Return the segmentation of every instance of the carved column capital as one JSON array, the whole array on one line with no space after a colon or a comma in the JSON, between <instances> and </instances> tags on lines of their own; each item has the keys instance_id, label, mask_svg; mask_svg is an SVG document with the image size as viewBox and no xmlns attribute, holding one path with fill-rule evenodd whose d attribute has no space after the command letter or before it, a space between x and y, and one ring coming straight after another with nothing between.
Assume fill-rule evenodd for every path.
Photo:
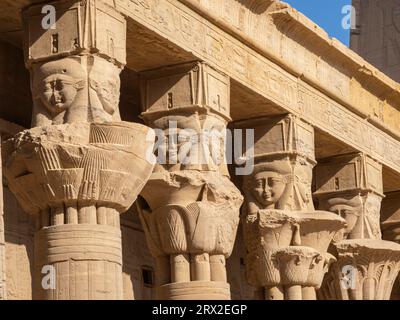
<instances>
[{"instance_id":1,"label":"carved column capital","mask_svg":"<svg viewBox=\"0 0 400 320\"><path fill-rule=\"evenodd\" d=\"M396 191L385 194L386 196L382 203L381 220L381 226L384 240L392 241L400 243L400 191Z\"/></svg>"},{"instance_id":2,"label":"carved column capital","mask_svg":"<svg viewBox=\"0 0 400 320\"><path fill-rule=\"evenodd\" d=\"M332 266L319 293L321 299L360 300L386 300L390 299L393 284L400 269L400 248L398 244L382 240L382 235L380 227L380 218L381 204L383 197L383 182L382 165L364 154L357 153L353 154L342 155L320 160L315 172L315 179L316 191L314 195L319 204L319 208L333 212L345 218L348 226L335 239L336 256L337 260Z\"/></svg>"},{"instance_id":3,"label":"carved column capital","mask_svg":"<svg viewBox=\"0 0 400 320\"><path fill-rule=\"evenodd\" d=\"M10 188L25 211L38 217L38 229L35 235L35 286L34 293L36 298L59 299L122 299L122 273L121 236L119 214L130 208L152 172L153 166L146 158L146 154L153 148L153 141L147 139L152 130L142 125L123 122L116 123L90 124L85 122L34 128L22 132L2 145L7 150L4 162L4 173ZM53 290L45 290L41 287L42 267L53 266L57 269L56 277L63 282ZM97 272L85 271L78 280L75 273L69 271L69 267L74 268L98 268ZM77 282L78 289L73 292L66 291L64 286ZM109 277L112 284L109 288L104 288L104 277ZM89 282L94 283L90 290L79 290ZM105 268L113 271L108 273Z\"/></svg>"},{"instance_id":4,"label":"carved column capital","mask_svg":"<svg viewBox=\"0 0 400 320\"><path fill-rule=\"evenodd\" d=\"M381 203L384 196L383 192L382 165L364 154L358 153L353 154L342 155L320 160L315 171L315 177L316 191L313 196L318 200L320 209L334 212L346 219L348 225L342 236L346 239L381 239L380 218Z\"/></svg>"},{"instance_id":5,"label":"carved column capital","mask_svg":"<svg viewBox=\"0 0 400 320\"><path fill-rule=\"evenodd\" d=\"M311 126L292 115L284 115L235 123L235 128L253 129L255 138L254 157L247 160L254 163L252 175L243 177L243 189L245 196L245 205L243 209L243 223L244 238L248 252L246 260L247 277L250 284L257 288L264 288L264 299L316 299L315 290L319 288L333 258L327 252L330 243L337 232L345 226L345 221L331 213L314 209L311 193L312 171L315 164L314 139L314 130Z\"/></svg>"},{"instance_id":6,"label":"carved column capital","mask_svg":"<svg viewBox=\"0 0 400 320\"><path fill-rule=\"evenodd\" d=\"M34 298L39 299L122 299L122 261L120 215L131 207L150 176L154 166L149 157L154 147L154 132L145 126L121 121L119 109L120 80L119 75L126 62L126 19L106 2L98 0L62 0L46 3L50 25L45 26L46 15L42 13L43 4L29 6L23 10L25 62L31 73L31 86L34 106L33 110L32 129L23 131L5 143L7 158L4 163L4 171L11 190L25 211L37 217L37 228L35 241ZM42 284L42 269L54 271L57 284L55 288L45 288Z\"/></svg>"},{"instance_id":7,"label":"carved column capital","mask_svg":"<svg viewBox=\"0 0 400 320\"><path fill-rule=\"evenodd\" d=\"M379 241L371 239L364 239L362 240L345 240L335 245L337 253L338 259L337 263L334 263L328 275L325 280L324 285L319 293L320 297L326 300L330 299L341 300L389 300L391 295L392 289L400 270L400 245L387 241Z\"/></svg>"},{"instance_id":8,"label":"carved column capital","mask_svg":"<svg viewBox=\"0 0 400 320\"><path fill-rule=\"evenodd\" d=\"M1 161L2 157L1 147L0 149L0 205L0 300L4 300L7 298L6 283L6 273L5 269L6 265L5 246L5 229L3 215L3 205L4 201L3 196L3 190L2 165ZM0 146L2 141L2 134L0 131Z\"/></svg>"},{"instance_id":9,"label":"carved column capital","mask_svg":"<svg viewBox=\"0 0 400 320\"><path fill-rule=\"evenodd\" d=\"M119 109L120 73L126 63L126 22L123 16L105 2L96 0L63 0L47 3L55 9L49 13L55 16L55 24L46 27L42 26L44 17L42 13L43 4L30 6L23 11L25 62L31 73L31 86L34 105L32 123L32 127L55 124L72 123L77 121L98 122L105 122L120 121Z\"/></svg>"},{"instance_id":10,"label":"carved column capital","mask_svg":"<svg viewBox=\"0 0 400 320\"><path fill-rule=\"evenodd\" d=\"M204 63L193 62L141 73L142 82L143 116L144 122L155 129L157 138L157 163L153 173L141 194L143 201L139 203L140 215L150 250L157 262L158 290L158 297L164 299L189 299L206 298L203 292L209 292L208 299L230 299L230 294L226 274L225 260L229 257L232 251L239 221L239 211L243 198L229 178L225 156L225 129L229 119L230 104L229 78Z\"/></svg>"}]
</instances>

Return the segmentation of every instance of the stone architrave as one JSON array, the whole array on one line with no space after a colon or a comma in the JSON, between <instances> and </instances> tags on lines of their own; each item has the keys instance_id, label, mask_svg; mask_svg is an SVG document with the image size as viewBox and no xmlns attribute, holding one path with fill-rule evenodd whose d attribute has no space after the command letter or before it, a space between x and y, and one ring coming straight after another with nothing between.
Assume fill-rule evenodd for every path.
<instances>
[{"instance_id":1,"label":"stone architrave","mask_svg":"<svg viewBox=\"0 0 400 320\"><path fill-rule=\"evenodd\" d=\"M37 229L35 235L33 298L38 299L68 300L83 299L122 299L122 260L120 215L131 207L150 176L154 165L148 157L154 147L154 131L140 124L122 122L119 115L120 72L125 64L126 46L126 20L104 1L90 0L63 0L47 4L55 8L56 24L48 28L43 28L42 5L33 5L23 10L26 64L31 73L31 86L34 105L33 112L32 129L23 131L3 144L4 154L3 168L9 187L25 211L37 218Z\"/></svg>"},{"instance_id":2,"label":"stone architrave","mask_svg":"<svg viewBox=\"0 0 400 320\"><path fill-rule=\"evenodd\" d=\"M140 215L150 250L156 260L157 294L158 299L230 299L230 288L227 282L226 261L232 251L239 221L239 210L242 203L242 196L230 180L224 155L225 145L225 128L229 120L230 104L229 78L201 62L173 66L142 73L142 94L144 111L142 116L146 124L156 129L156 153L158 160L153 173L141 194L142 200L139 206Z\"/></svg>"},{"instance_id":3,"label":"stone architrave","mask_svg":"<svg viewBox=\"0 0 400 320\"><path fill-rule=\"evenodd\" d=\"M312 171L315 164L313 127L291 115L285 115L235 123L235 128L254 129L254 169L252 174L243 178L243 189L245 196L245 205L243 209L243 225L244 237L248 252L246 260L247 276L249 283L262 293L260 298L270 300L316 300L316 291L321 285L329 266L335 259L328 252L328 247L335 234L345 226L344 220L328 212L315 211L311 194Z\"/></svg>"},{"instance_id":4,"label":"stone architrave","mask_svg":"<svg viewBox=\"0 0 400 320\"><path fill-rule=\"evenodd\" d=\"M347 221L347 226L342 233L337 235L333 247L337 262L333 264L319 293L320 299L359 300L389 300L393 286L400 269L400 245L393 242L382 240L382 234L380 226L380 216L382 199L384 198L383 191L382 165L364 154L358 153L354 154L342 155L320 160L315 172L315 185L316 189L314 196L321 209L333 212L343 217Z\"/></svg>"}]
</instances>

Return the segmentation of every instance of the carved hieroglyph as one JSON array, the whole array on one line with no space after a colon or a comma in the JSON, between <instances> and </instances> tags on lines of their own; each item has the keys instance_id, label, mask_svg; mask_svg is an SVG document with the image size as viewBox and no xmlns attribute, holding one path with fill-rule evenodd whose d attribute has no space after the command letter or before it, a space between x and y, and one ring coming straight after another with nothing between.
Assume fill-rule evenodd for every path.
<instances>
[{"instance_id":1,"label":"carved hieroglyph","mask_svg":"<svg viewBox=\"0 0 400 320\"><path fill-rule=\"evenodd\" d=\"M55 124L72 123L77 121L100 122L121 121L118 106L119 102L120 82L119 74L126 62L126 22L123 16L101 1L95 0L82 1L72 0L64 0L49 4L56 8L57 21L53 28L44 30L42 26L42 5L28 7L23 13L25 37L25 55L26 63L31 72L31 85L34 105L32 127Z\"/></svg>"},{"instance_id":2,"label":"carved hieroglyph","mask_svg":"<svg viewBox=\"0 0 400 320\"><path fill-rule=\"evenodd\" d=\"M79 123L36 128L24 131L4 144L7 156L5 160L4 172L12 191L25 211L38 217L38 230L35 235L35 298L60 299L122 299L121 240L119 214L130 208L152 172L153 165L147 161L146 155L153 147L153 141L144 142L152 130L138 124L120 123L98 124ZM56 286L54 290L43 290L41 273L46 266L54 266Z\"/></svg>"},{"instance_id":3,"label":"carved hieroglyph","mask_svg":"<svg viewBox=\"0 0 400 320\"><path fill-rule=\"evenodd\" d=\"M345 224L344 220L328 212L315 211L311 194L312 170L315 164L314 145L314 132L312 127L293 116L289 115L241 122L234 124L239 128L254 128L254 169L252 175L243 177L243 186L246 202L243 212L244 237L248 252L246 260L248 282L259 290L263 290L261 297L265 299L287 300L316 299L316 291L321 285L329 266L335 259L327 251L333 237Z\"/></svg>"},{"instance_id":4,"label":"carved hieroglyph","mask_svg":"<svg viewBox=\"0 0 400 320\"><path fill-rule=\"evenodd\" d=\"M5 266L6 262L5 251L5 231L3 215L3 190L2 173L1 156L2 154L0 149L0 206L0 300L6 299L6 277ZM2 137L0 133L0 146L1 144Z\"/></svg>"},{"instance_id":5,"label":"carved hieroglyph","mask_svg":"<svg viewBox=\"0 0 400 320\"><path fill-rule=\"evenodd\" d=\"M334 249L338 260L332 266L319 293L321 299L360 300L386 300L390 299L392 288L400 269L400 246L394 242L383 241L380 226L380 213L383 194L382 165L364 154L356 154L342 155L320 160L315 172L315 181L316 191L314 195L319 204L319 208L333 212L345 218L348 226L342 232L335 237Z\"/></svg>"},{"instance_id":6,"label":"carved hieroglyph","mask_svg":"<svg viewBox=\"0 0 400 320\"><path fill-rule=\"evenodd\" d=\"M226 273L225 260L231 255L239 220L239 209L242 203L242 196L229 179L224 154L224 130L229 119L229 78L202 63L190 63L142 73L142 92L144 111L142 116L146 123L157 129L156 153L158 162L152 175L141 194L143 200L140 206L141 218L151 253L156 259L157 266L158 298L165 299L230 299L230 294Z\"/></svg>"}]
</instances>

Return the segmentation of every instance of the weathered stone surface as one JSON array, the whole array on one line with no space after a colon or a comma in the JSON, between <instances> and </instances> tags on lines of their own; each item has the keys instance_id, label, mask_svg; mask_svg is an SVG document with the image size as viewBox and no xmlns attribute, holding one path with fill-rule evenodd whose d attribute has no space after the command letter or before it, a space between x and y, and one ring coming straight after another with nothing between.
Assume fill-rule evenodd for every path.
<instances>
[{"instance_id":1,"label":"weathered stone surface","mask_svg":"<svg viewBox=\"0 0 400 320\"><path fill-rule=\"evenodd\" d=\"M13 139L7 141L4 147L8 155L5 159L5 175L9 182L10 188L16 195L25 211L33 214L37 214L49 208L63 207L75 202L85 202L87 206L99 206L106 205L120 212L126 211L135 201L135 197L142 188L150 175L153 165L146 160L146 154L152 147L152 143L143 144L151 131L143 125L120 122L121 123L99 124L76 123L69 125L62 125L36 128L22 132Z\"/></svg>"},{"instance_id":2,"label":"weathered stone surface","mask_svg":"<svg viewBox=\"0 0 400 320\"><path fill-rule=\"evenodd\" d=\"M31 300L33 295L32 286L33 271L34 251L34 245L35 219L23 211L15 197L11 192L6 184L4 187L4 213L5 230L6 252L6 274L7 296L7 300Z\"/></svg>"},{"instance_id":3,"label":"weathered stone surface","mask_svg":"<svg viewBox=\"0 0 400 320\"><path fill-rule=\"evenodd\" d=\"M352 31L351 38L350 47L372 64L396 81L400 81L400 11L400 3L395 0L373 0L367 1L357 0L353 0L353 5L356 11L356 29Z\"/></svg>"},{"instance_id":4,"label":"weathered stone surface","mask_svg":"<svg viewBox=\"0 0 400 320\"><path fill-rule=\"evenodd\" d=\"M32 123L33 127L85 121L97 123L104 122L120 121L119 105L120 81L119 75L126 62L126 22L124 17L101 1L91 0L87 1L65 0L47 4L54 8L57 19L56 24L48 28L43 28L43 5L32 6L23 11L23 15L25 38L25 57L26 63L31 72L31 79L32 97L34 102Z\"/></svg>"},{"instance_id":5,"label":"weathered stone surface","mask_svg":"<svg viewBox=\"0 0 400 320\"><path fill-rule=\"evenodd\" d=\"M66 123L73 123L77 121L85 121L97 123L104 122L120 121L119 109L118 109L120 85L120 80L119 76L121 69L114 65L99 57L80 57L76 56L66 58L59 60L35 64L32 68L32 92L34 104L33 127L37 126L56 125Z\"/></svg>"},{"instance_id":6,"label":"weathered stone surface","mask_svg":"<svg viewBox=\"0 0 400 320\"><path fill-rule=\"evenodd\" d=\"M315 211L311 194L312 171L315 164L314 141L314 132L312 127L295 117L290 115L283 117L275 117L258 120L246 121L234 125L239 128L254 129L254 157L249 159L254 165L251 175L243 177L243 187L246 203L243 209L243 231L248 253L246 259L247 276L249 283L260 290L262 299L273 300L316 300L316 289L320 288L324 275L335 258L327 253L329 245L336 233L345 226L345 221L331 213Z\"/></svg>"},{"instance_id":7,"label":"weathered stone surface","mask_svg":"<svg viewBox=\"0 0 400 320\"><path fill-rule=\"evenodd\" d=\"M56 8L56 28L43 28L43 4L33 0L0 1L0 38L18 45L23 35L25 62L20 50L0 43L0 133L6 142L2 148L3 192L4 226L0 220L0 298L5 298L4 277L8 299L250 299L287 300L344 299L389 299L398 296L399 246L382 239L398 242L398 191L400 187L399 84L388 78L285 3L275 0L62 0L45 3ZM387 0L380 2L381 13L371 0L366 2L385 28L373 34L382 34L386 53L372 52L373 58L387 57L380 67L395 73L397 66L394 34L396 13ZM48 290L43 283L46 270L54 271L55 289ZM121 118L143 122L155 129L156 144L153 150L154 132L144 126L122 122ZM7 120L26 126L33 103L32 129L25 131ZM242 233L236 238L243 198L236 186L241 186L245 199L241 221ZM227 166L232 153L243 155L241 164ZM254 145L247 143L245 128L254 130ZM366 10L362 10L360 42L364 38ZM31 74L31 92L27 87L29 77L21 70L24 61ZM242 131L241 138L226 128L232 120L231 128ZM119 75L126 64L128 68L121 80ZM120 104L120 83L125 94ZM236 173L251 168L244 177ZM342 284L347 281L354 285L346 289Z\"/></svg>"},{"instance_id":8,"label":"weathered stone surface","mask_svg":"<svg viewBox=\"0 0 400 320\"><path fill-rule=\"evenodd\" d=\"M189 299L191 289L195 298L230 299L230 292L226 272L226 260L232 252L239 220L239 210L242 203L242 197L240 193L229 179L225 157L225 138L223 132L229 118L229 79L203 63L180 65L142 73L143 117L146 123L158 130L158 162L152 175L143 190L141 195L145 201L139 203L140 215L151 253L156 259L156 272L158 284L157 297L163 299ZM214 139L208 140L210 132L214 132Z\"/></svg>"},{"instance_id":9,"label":"weathered stone surface","mask_svg":"<svg viewBox=\"0 0 400 320\"><path fill-rule=\"evenodd\" d=\"M5 243L5 236L4 217L3 219L4 211L3 205L4 201L3 194L2 171L2 167L0 164L0 183L1 181L0 190L0 300L4 300L7 298L6 279L6 264ZM2 139L1 134L0 135L0 144ZM1 152L0 150L0 161L1 159Z\"/></svg>"},{"instance_id":10,"label":"weathered stone surface","mask_svg":"<svg viewBox=\"0 0 400 320\"><path fill-rule=\"evenodd\" d=\"M162 51L162 55L168 55L170 42L183 49L179 53L186 52L184 59L193 61L193 55L230 76L234 81L235 90L243 85L250 92L246 99L258 94L262 97L260 107L249 107L245 103L243 108L231 108L234 119L254 118L260 115L268 115L272 106L281 106L280 113L290 112L313 124L317 128L358 150L372 155L389 167L399 171L400 149L398 143L397 123L400 118L396 106L398 99L398 84L381 73L345 47L339 41L328 38L327 34L304 16L284 3L282 10L275 10L276 2L271 6L271 12L266 11L248 10L239 1L223 0L213 3L204 1L178 0L157 1L147 0L144 5L128 0L116 0L115 5L116 9L169 43L163 46L155 40L154 50ZM385 102L375 95L375 88L389 98ZM311 40L306 44L301 40L303 36ZM140 65L133 64L132 67L142 70ZM350 65L343 73L343 65ZM362 83L370 83L367 89ZM305 59L294 59L301 55ZM248 113L254 108L258 111ZM321 51L325 53L322 60ZM157 59L157 67L161 63Z\"/></svg>"},{"instance_id":11,"label":"weathered stone surface","mask_svg":"<svg viewBox=\"0 0 400 320\"><path fill-rule=\"evenodd\" d=\"M400 242L400 192L395 192L387 193L385 198L382 203L381 220L381 224L383 235L383 240L394 241L398 243Z\"/></svg>"},{"instance_id":12,"label":"weathered stone surface","mask_svg":"<svg viewBox=\"0 0 400 320\"><path fill-rule=\"evenodd\" d=\"M25 211L38 217L38 230L35 234L35 268L34 297L40 299L122 299L122 253L119 214L130 208L152 172L153 165L146 160L146 153L153 148L153 141L143 144L151 130L143 125L120 122L103 124L78 123L36 128L24 131L6 143L4 147L9 156L4 159L5 167L5 174L10 186ZM41 280L44 266L54 266L56 274L57 286L51 290L44 290ZM75 290L65 290L71 286L75 286Z\"/></svg>"},{"instance_id":13,"label":"weathered stone surface","mask_svg":"<svg viewBox=\"0 0 400 320\"><path fill-rule=\"evenodd\" d=\"M384 196L383 191L382 165L364 154L351 154L349 155L339 156L320 160L315 172L315 176L316 192L313 194L318 201L320 209L335 212L347 220L347 227L344 231L344 238L353 239L381 239L380 219L381 203Z\"/></svg>"},{"instance_id":14,"label":"weathered stone surface","mask_svg":"<svg viewBox=\"0 0 400 320\"><path fill-rule=\"evenodd\" d=\"M22 13L24 28L24 32L25 58L28 65L44 60L50 60L59 59L65 56L76 56L89 53L94 53L120 65L126 65L126 22L123 16L106 4L107 1L87 0L83 1L77 0L63 0L45 3L54 7L56 15L56 24L47 28L43 28L43 4L30 6L24 9Z\"/></svg>"},{"instance_id":15,"label":"weathered stone surface","mask_svg":"<svg viewBox=\"0 0 400 320\"><path fill-rule=\"evenodd\" d=\"M33 236L35 225L34 219L22 210L14 196L9 189L5 179L3 178L2 184L3 192L4 226L5 252L3 270L5 269L6 289L6 297L10 300L27 300L32 299L32 271L33 251ZM0 120L0 132L3 140L6 140L24 129L19 126L4 120Z\"/></svg>"},{"instance_id":16,"label":"weathered stone surface","mask_svg":"<svg viewBox=\"0 0 400 320\"><path fill-rule=\"evenodd\" d=\"M345 240L335 245L338 257L338 262L334 264L325 280L324 288L319 292L321 299L354 300L389 300L391 295L392 289L400 269L400 246L395 243L387 241L379 241L371 239Z\"/></svg>"},{"instance_id":17,"label":"weathered stone surface","mask_svg":"<svg viewBox=\"0 0 400 320\"><path fill-rule=\"evenodd\" d=\"M360 300L390 300L392 288L400 269L400 246L392 242L382 240L382 235L380 225L381 202L384 197L383 192L382 165L364 154L351 154L343 155L321 160L316 169L316 191L314 195L318 201L320 209L324 209L336 213L346 219L347 225L345 229L335 237L335 244L337 261L331 267L320 293L321 299Z\"/></svg>"}]
</instances>

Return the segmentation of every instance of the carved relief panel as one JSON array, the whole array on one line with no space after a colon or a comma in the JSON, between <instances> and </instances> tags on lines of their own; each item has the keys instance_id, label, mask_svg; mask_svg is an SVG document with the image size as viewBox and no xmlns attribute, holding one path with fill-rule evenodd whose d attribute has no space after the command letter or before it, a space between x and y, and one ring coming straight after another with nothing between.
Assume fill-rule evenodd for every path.
<instances>
[{"instance_id":1,"label":"carved relief panel","mask_svg":"<svg viewBox=\"0 0 400 320\"><path fill-rule=\"evenodd\" d=\"M153 71L149 71L142 74L142 106L144 112L142 116L145 118L151 118L151 114L162 111L170 111L179 110L184 112L183 108L194 109L208 109L217 114L227 119L230 119L230 83L229 78L204 63L196 62L167 67Z\"/></svg>"},{"instance_id":2,"label":"carved relief panel","mask_svg":"<svg viewBox=\"0 0 400 320\"><path fill-rule=\"evenodd\" d=\"M244 241L247 248L246 266L248 282L258 290L261 299L280 300L316 299L316 290L321 286L323 277L329 266L336 259L326 252L329 245L336 232L345 226L344 220L328 212L315 211L311 194L312 171L315 164L314 141L314 131L312 126L291 115L250 120L235 123L235 128L254 129L254 157L247 160L254 162L252 175L244 176L242 186L246 202L242 210Z\"/></svg>"},{"instance_id":3,"label":"carved relief panel","mask_svg":"<svg viewBox=\"0 0 400 320\"><path fill-rule=\"evenodd\" d=\"M34 103L33 112L32 127L39 126L69 123L78 121L89 122L105 122L120 121L119 107L120 81L119 75L126 62L126 22L123 16L101 1L96 0L80 1L64 0L48 4L56 10L49 12L55 16L55 24L47 28L43 28L43 20L42 5L32 6L23 11L23 17L25 36L24 40L26 65L31 70L31 86Z\"/></svg>"},{"instance_id":4,"label":"carved relief panel","mask_svg":"<svg viewBox=\"0 0 400 320\"><path fill-rule=\"evenodd\" d=\"M347 227L343 235L344 238L353 239L361 239L365 238L374 239L381 239L380 220L380 216L381 202L383 198L382 169L382 165L367 156L363 154L349 154L320 160L315 172L315 183L316 191L314 194L319 203L319 208L328 211L335 212L347 220Z\"/></svg>"},{"instance_id":5,"label":"carved relief panel","mask_svg":"<svg viewBox=\"0 0 400 320\"><path fill-rule=\"evenodd\" d=\"M96 0L87 0L83 1L71 0L63 0L46 4L55 7L55 15L56 24L44 30L42 23L44 16L42 12L43 5L27 7L23 12L25 43L25 54L28 65L44 60L53 59L59 59L66 56L74 55L78 55L82 53L95 53L110 60L114 60L119 65L126 65L126 22L123 16L103 2Z\"/></svg>"},{"instance_id":6,"label":"carved relief panel","mask_svg":"<svg viewBox=\"0 0 400 320\"><path fill-rule=\"evenodd\" d=\"M141 73L142 111L142 117L147 124L156 129L157 138L156 147L157 164L153 173L141 194L143 200L138 202L140 215L150 251L156 259L157 294L159 298L194 298L225 299L230 297L229 285L227 284L226 259L231 255L236 234L242 197L229 178L225 156L225 131L230 111L230 83L228 77L202 62L195 62L166 67Z\"/></svg>"}]
</instances>

